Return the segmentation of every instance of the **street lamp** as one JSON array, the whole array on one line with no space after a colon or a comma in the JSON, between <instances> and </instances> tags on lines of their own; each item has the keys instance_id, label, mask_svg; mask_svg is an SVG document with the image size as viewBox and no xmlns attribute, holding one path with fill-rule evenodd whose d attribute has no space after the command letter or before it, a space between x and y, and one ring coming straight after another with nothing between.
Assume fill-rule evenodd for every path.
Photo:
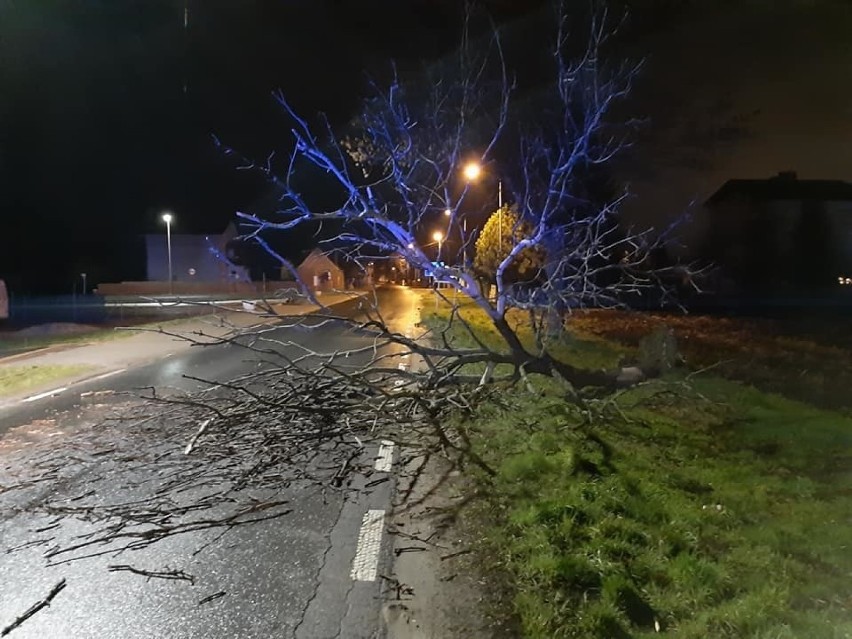
<instances>
[{"instance_id":1,"label":"street lamp","mask_svg":"<svg viewBox=\"0 0 852 639\"><path fill-rule=\"evenodd\" d=\"M476 181L479 177L481 173L481 166L476 162L471 162L466 164L463 170L466 179L470 182Z\"/></svg>"},{"instance_id":2,"label":"street lamp","mask_svg":"<svg viewBox=\"0 0 852 639\"><path fill-rule=\"evenodd\" d=\"M462 230L461 231L461 239L463 246L464 257L463 260L465 266L467 263L467 220L465 216L461 215ZM452 210L448 208L444 210L444 215L448 218L452 216ZM448 222L448 226L447 233L449 237L450 231L450 227Z\"/></svg>"},{"instance_id":3,"label":"street lamp","mask_svg":"<svg viewBox=\"0 0 852 639\"><path fill-rule=\"evenodd\" d=\"M169 289L169 294L173 295L172 261L171 242L171 234L170 230L173 217L170 213L164 213L162 216L162 220L166 223L167 229L167 245L168 267Z\"/></svg>"},{"instance_id":4,"label":"street lamp","mask_svg":"<svg viewBox=\"0 0 852 639\"><path fill-rule=\"evenodd\" d=\"M468 182L474 182L478 180L482 173L482 168L480 164L476 162L469 162L463 169L463 174ZM498 209L501 209L503 205L502 184L502 180L498 178Z\"/></svg>"},{"instance_id":5,"label":"street lamp","mask_svg":"<svg viewBox=\"0 0 852 639\"><path fill-rule=\"evenodd\" d=\"M463 168L463 173L468 182L474 182L478 180L482 172L482 168L480 164L476 162L470 162ZM502 213L503 203L502 180L498 178L498 234L499 250L502 251Z\"/></svg>"},{"instance_id":6,"label":"street lamp","mask_svg":"<svg viewBox=\"0 0 852 639\"><path fill-rule=\"evenodd\" d=\"M444 237L443 233L440 231L435 231L432 236L434 241L438 243L438 257L440 261L440 255L443 241Z\"/></svg>"}]
</instances>

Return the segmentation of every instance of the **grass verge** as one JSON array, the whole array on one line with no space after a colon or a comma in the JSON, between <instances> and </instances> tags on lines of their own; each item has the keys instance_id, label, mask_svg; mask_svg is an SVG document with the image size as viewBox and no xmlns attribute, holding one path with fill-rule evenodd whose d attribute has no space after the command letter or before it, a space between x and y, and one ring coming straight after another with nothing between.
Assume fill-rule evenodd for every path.
<instances>
[{"instance_id":1,"label":"grass verge","mask_svg":"<svg viewBox=\"0 0 852 639\"><path fill-rule=\"evenodd\" d=\"M118 326L101 327L93 326L88 330L81 330L70 333L62 333L38 335L21 335L16 332L4 333L0 338L0 357L57 346L75 346L126 338L138 334L135 330L117 330L123 328L142 330L173 327L203 316L194 316L155 320L147 319L143 322L122 324Z\"/></svg>"},{"instance_id":2,"label":"grass verge","mask_svg":"<svg viewBox=\"0 0 852 639\"><path fill-rule=\"evenodd\" d=\"M753 384L759 388L827 408L842 409L852 415L852 396L847 391L852 385L852 342L847 335L848 319L843 317L825 318L808 323L798 319L731 318L669 314L595 310L575 313L568 322L571 329L577 335L613 341L629 351L635 349L641 338L657 327L667 326L674 332L681 353L690 367L694 369L712 366L715 374Z\"/></svg>"},{"instance_id":3,"label":"grass verge","mask_svg":"<svg viewBox=\"0 0 852 639\"><path fill-rule=\"evenodd\" d=\"M485 542L480 564L502 571L512 585L511 602L526 638L613 639L669 636L687 639L707 637L773 639L800 637L834 639L852 636L852 489L852 420L845 416L707 374L691 379L681 374L635 388L598 405L596 420L564 400L564 390L551 379L535 378L536 395L515 388L501 394L502 402L481 405L476 414L454 425L467 431L478 453L496 470L496 477L478 477L484 497L475 512ZM594 365L620 351L618 345L569 338L565 350Z\"/></svg>"},{"instance_id":4,"label":"grass verge","mask_svg":"<svg viewBox=\"0 0 852 639\"><path fill-rule=\"evenodd\" d=\"M0 396L9 396L42 386L56 380L75 376L85 372L91 368L84 365L21 365L0 367Z\"/></svg>"}]
</instances>

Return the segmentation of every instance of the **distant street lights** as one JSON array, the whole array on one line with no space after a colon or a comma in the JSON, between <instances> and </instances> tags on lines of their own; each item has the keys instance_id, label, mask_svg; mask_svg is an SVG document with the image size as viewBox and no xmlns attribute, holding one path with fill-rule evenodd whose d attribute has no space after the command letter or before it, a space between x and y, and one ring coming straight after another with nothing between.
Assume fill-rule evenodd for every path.
<instances>
[{"instance_id":1,"label":"distant street lights","mask_svg":"<svg viewBox=\"0 0 852 639\"><path fill-rule=\"evenodd\" d=\"M172 259L171 244L171 223L173 216L169 213L164 213L162 216L162 220L166 223L167 229L167 245L168 267L169 293L171 296L173 293Z\"/></svg>"}]
</instances>

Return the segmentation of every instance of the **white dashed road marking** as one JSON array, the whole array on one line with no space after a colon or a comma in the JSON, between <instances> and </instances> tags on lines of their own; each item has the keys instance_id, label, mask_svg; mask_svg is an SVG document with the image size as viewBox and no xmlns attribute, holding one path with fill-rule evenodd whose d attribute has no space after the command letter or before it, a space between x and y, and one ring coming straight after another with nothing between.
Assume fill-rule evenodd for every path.
<instances>
[{"instance_id":1,"label":"white dashed road marking","mask_svg":"<svg viewBox=\"0 0 852 639\"><path fill-rule=\"evenodd\" d=\"M85 381L96 381L105 379L123 372L127 370L126 368L120 369L108 372Z\"/></svg>"},{"instance_id":2,"label":"white dashed road marking","mask_svg":"<svg viewBox=\"0 0 852 639\"><path fill-rule=\"evenodd\" d=\"M56 395L68 390L67 386L43 392L20 400L23 403L28 403ZM79 384L102 380L114 376L127 370L126 368L122 368L80 381Z\"/></svg>"},{"instance_id":3,"label":"white dashed road marking","mask_svg":"<svg viewBox=\"0 0 852 639\"><path fill-rule=\"evenodd\" d=\"M391 472L394 444L394 442L387 440L383 440L379 448L378 456L375 462L374 470L381 472Z\"/></svg>"},{"instance_id":4,"label":"white dashed road marking","mask_svg":"<svg viewBox=\"0 0 852 639\"><path fill-rule=\"evenodd\" d=\"M58 394L68 389L65 387L60 387L62 388L55 389L34 395L21 400L23 402L31 402Z\"/></svg>"},{"instance_id":5,"label":"white dashed road marking","mask_svg":"<svg viewBox=\"0 0 852 639\"><path fill-rule=\"evenodd\" d=\"M356 581L375 581L377 576L378 562L384 525L385 510L368 510L363 518L356 551L351 570L351 578Z\"/></svg>"}]
</instances>

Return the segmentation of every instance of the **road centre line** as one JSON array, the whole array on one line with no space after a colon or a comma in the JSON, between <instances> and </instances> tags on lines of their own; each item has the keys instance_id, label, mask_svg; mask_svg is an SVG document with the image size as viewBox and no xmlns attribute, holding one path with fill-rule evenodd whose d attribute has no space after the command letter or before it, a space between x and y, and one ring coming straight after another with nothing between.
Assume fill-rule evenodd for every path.
<instances>
[{"instance_id":1,"label":"road centre line","mask_svg":"<svg viewBox=\"0 0 852 639\"><path fill-rule=\"evenodd\" d=\"M392 467L392 463L394 447L394 441L383 440L380 445L374 467L377 472L390 472Z\"/></svg>"},{"instance_id":2,"label":"road centre line","mask_svg":"<svg viewBox=\"0 0 852 639\"><path fill-rule=\"evenodd\" d=\"M58 394L65 391L69 387L63 387L37 394L23 399L22 402L31 402Z\"/></svg>"},{"instance_id":3,"label":"road centre line","mask_svg":"<svg viewBox=\"0 0 852 639\"><path fill-rule=\"evenodd\" d=\"M377 576L378 562L384 525L385 510L368 510L363 517L357 547L350 574L352 579L356 581L375 581Z\"/></svg>"},{"instance_id":4,"label":"road centre line","mask_svg":"<svg viewBox=\"0 0 852 639\"><path fill-rule=\"evenodd\" d=\"M84 381L85 382L102 380L118 374L123 372L127 370L127 368L122 368L112 371L108 372Z\"/></svg>"},{"instance_id":5,"label":"road centre line","mask_svg":"<svg viewBox=\"0 0 852 639\"><path fill-rule=\"evenodd\" d=\"M32 402L59 394L67 390L71 386L65 386L40 393L20 400L23 403L28 403ZM72 386L102 380L121 373L127 370L127 368L121 368L90 378L82 380L71 385Z\"/></svg>"}]
</instances>

